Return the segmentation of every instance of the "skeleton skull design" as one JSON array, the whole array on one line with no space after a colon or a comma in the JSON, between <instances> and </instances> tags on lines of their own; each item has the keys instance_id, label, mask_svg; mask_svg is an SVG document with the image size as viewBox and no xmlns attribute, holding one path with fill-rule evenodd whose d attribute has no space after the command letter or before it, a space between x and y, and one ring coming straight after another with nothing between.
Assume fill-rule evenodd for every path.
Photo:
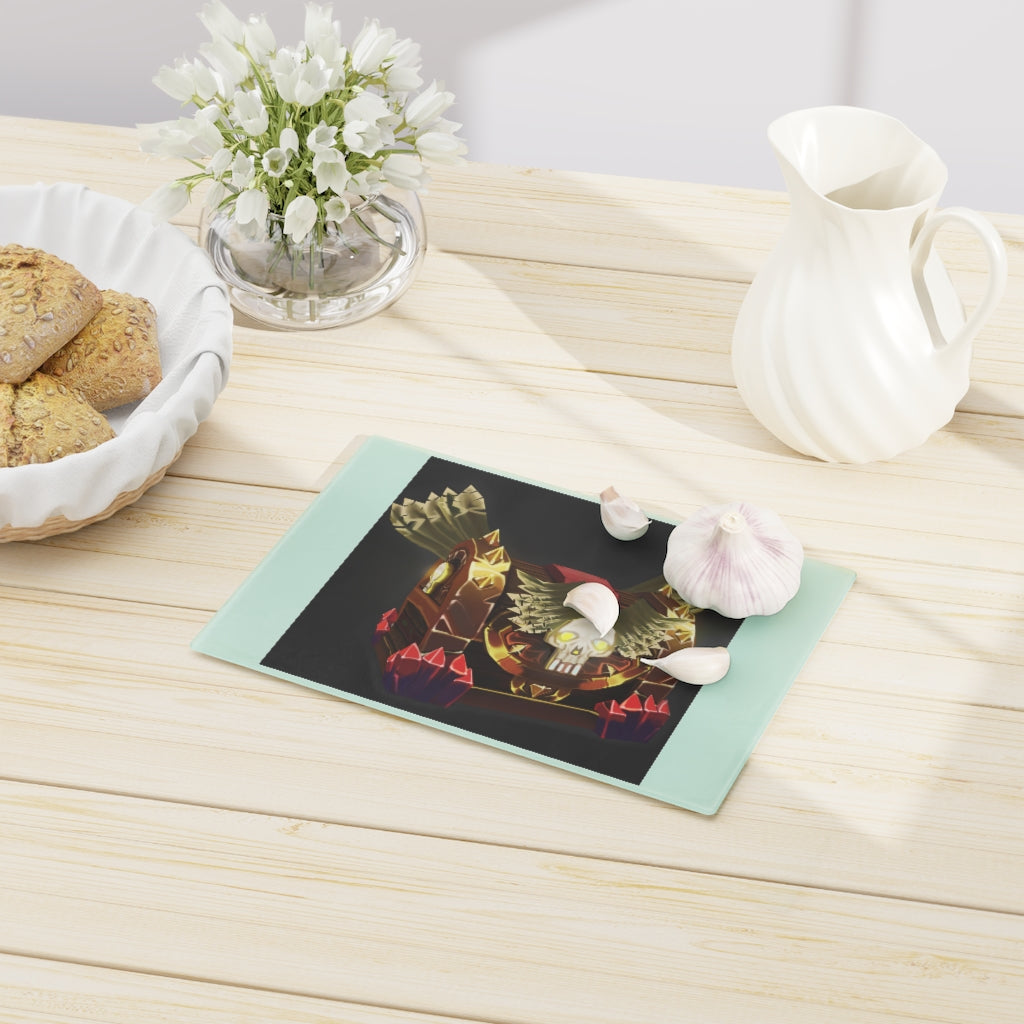
<instances>
[{"instance_id":1,"label":"skeleton skull design","mask_svg":"<svg viewBox=\"0 0 1024 1024\"><path fill-rule=\"evenodd\" d=\"M556 650L545 665L547 670L572 675L578 675L586 661L592 657L605 657L614 649L615 633L613 629L602 635L590 621L584 618L578 618L554 628L545 634L544 641Z\"/></svg>"}]
</instances>

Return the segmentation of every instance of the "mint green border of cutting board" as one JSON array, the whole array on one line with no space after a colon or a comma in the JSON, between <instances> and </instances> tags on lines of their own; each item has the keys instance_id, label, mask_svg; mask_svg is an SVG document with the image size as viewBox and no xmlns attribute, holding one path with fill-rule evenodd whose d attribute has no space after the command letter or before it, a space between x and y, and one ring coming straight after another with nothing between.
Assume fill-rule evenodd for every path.
<instances>
[{"instance_id":1,"label":"mint green border of cutting board","mask_svg":"<svg viewBox=\"0 0 1024 1024\"><path fill-rule=\"evenodd\" d=\"M520 748L261 665L261 660L375 523L400 490L434 453L376 436L366 439L299 519L191 643L193 650L509 751L706 815L717 811L781 701L842 602L856 575L850 570L806 559L799 591L783 610L770 617L747 617L729 645L731 668L724 680L701 689L641 783L635 785Z\"/></svg>"}]
</instances>

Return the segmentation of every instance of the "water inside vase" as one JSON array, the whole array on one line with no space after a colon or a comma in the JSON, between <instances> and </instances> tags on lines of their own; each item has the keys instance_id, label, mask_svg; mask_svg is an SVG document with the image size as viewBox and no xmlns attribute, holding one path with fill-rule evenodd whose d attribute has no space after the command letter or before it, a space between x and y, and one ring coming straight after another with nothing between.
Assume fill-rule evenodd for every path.
<instances>
[{"instance_id":1,"label":"water inside vase","mask_svg":"<svg viewBox=\"0 0 1024 1024\"><path fill-rule=\"evenodd\" d=\"M381 310L395 300L411 283L425 250L425 236L419 204L414 199L407 205L379 195L340 225L330 225L321 242L307 240L296 246L284 237L281 224L270 223L267 238L250 239L229 216L219 215L207 228L205 246L236 307L263 322L280 326L325 327L354 322Z\"/></svg>"},{"instance_id":2,"label":"water inside vase","mask_svg":"<svg viewBox=\"0 0 1024 1024\"><path fill-rule=\"evenodd\" d=\"M239 276L254 285L299 296L318 295L337 295L365 286L403 254L398 224L366 210L357 223L353 218L340 225L331 225L319 243L311 238L297 245L279 231L276 237L255 241L242 237L231 240L231 251Z\"/></svg>"}]
</instances>

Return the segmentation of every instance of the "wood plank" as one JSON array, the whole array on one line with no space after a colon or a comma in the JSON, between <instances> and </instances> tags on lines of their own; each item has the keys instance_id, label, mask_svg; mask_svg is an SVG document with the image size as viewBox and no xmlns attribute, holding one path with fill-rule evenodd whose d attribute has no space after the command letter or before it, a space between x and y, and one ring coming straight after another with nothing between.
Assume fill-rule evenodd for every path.
<instances>
[{"instance_id":1,"label":"wood plank","mask_svg":"<svg viewBox=\"0 0 1024 1024\"><path fill-rule=\"evenodd\" d=\"M1024 913L1024 819L1020 783L1024 775L1019 667L966 663L952 672L944 655L898 652L895 660L878 648L822 643L781 707L719 815L712 820L194 653L187 646L205 618L196 611L125 606L120 602L92 599L63 606L31 592L7 592L0 609L14 640L5 647L5 684L0 694L0 777L467 840L668 866L682 869ZM996 685L1018 710L978 707ZM942 848L942 859L922 853Z\"/></svg>"},{"instance_id":2,"label":"wood plank","mask_svg":"<svg viewBox=\"0 0 1024 1024\"><path fill-rule=\"evenodd\" d=\"M1024 969L1019 956L1024 920L1017 916L833 893L576 857L40 787L5 783L0 786L0 867L8 881L0 895L9 953L64 960L88 940L97 965L372 1004L386 991L394 1007L511 1022L663 1023L665 1007L685 1005L692 1017L787 1022L915 1020L934 1022L1012 1022L1024 996Z\"/></svg>"},{"instance_id":3,"label":"wood plank","mask_svg":"<svg viewBox=\"0 0 1024 1024\"><path fill-rule=\"evenodd\" d=\"M493 254L493 238L502 239L502 254L508 258L660 273L714 280L749 282L780 237L788 217L790 203L785 193L565 171L470 164L444 169L425 201L434 244L447 250L484 255ZM983 273L986 257L971 232L944 228L936 243L951 271ZM1024 216L988 212L1007 247L1012 277L1019 280L1024 264Z\"/></svg>"},{"instance_id":4,"label":"wood plank","mask_svg":"<svg viewBox=\"0 0 1024 1024\"><path fill-rule=\"evenodd\" d=\"M165 1024L190 1018L209 1024L237 1024L241 1021L258 1021L262 1024L463 1024L482 1024L486 1022L421 1014L405 1009L359 1005L250 988L210 984L152 974L113 970L82 964L36 959L0 953L0 1024L146 1024Z\"/></svg>"}]
</instances>

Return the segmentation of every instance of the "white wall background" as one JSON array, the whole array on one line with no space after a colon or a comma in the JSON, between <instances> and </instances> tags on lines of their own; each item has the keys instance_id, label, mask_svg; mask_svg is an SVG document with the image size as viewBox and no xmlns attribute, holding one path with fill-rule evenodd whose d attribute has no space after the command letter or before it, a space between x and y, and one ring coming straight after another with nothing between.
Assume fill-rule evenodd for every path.
<instances>
[{"instance_id":1,"label":"white wall background","mask_svg":"<svg viewBox=\"0 0 1024 1024\"><path fill-rule=\"evenodd\" d=\"M943 204L1024 213L1024 85L1020 55L1024 39L1024 5L1007 0L630 0L336 0L335 13L350 39L369 15L422 43L425 76L442 78L459 100L452 115L463 122L471 158L492 162L780 189L781 178L765 140L765 127L774 117L793 109L825 103L850 103L894 113L937 149L951 169ZM178 106L150 83L158 68L178 56L194 56L206 35L195 14L205 0L51 0L29 4L3 0L3 52L0 64L0 113L125 125L177 116ZM238 16L266 12L281 43L293 43L302 36L303 0L227 0Z\"/></svg>"}]
</instances>

